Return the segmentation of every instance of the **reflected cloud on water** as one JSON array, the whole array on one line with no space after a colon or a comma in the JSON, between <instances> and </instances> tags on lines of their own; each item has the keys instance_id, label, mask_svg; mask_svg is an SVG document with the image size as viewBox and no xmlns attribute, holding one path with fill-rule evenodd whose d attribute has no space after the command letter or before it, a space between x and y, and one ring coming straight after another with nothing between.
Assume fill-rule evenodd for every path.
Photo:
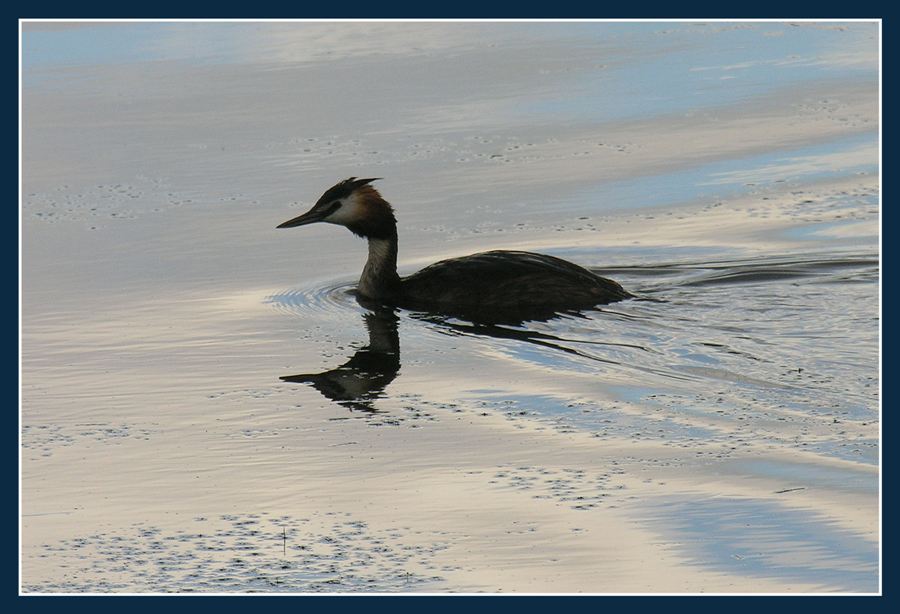
<instances>
[{"instance_id":1,"label":"reflected cloud on water","mask_svg":"<svg viewBox=\"0 0 900 614\"><path fill-rule=\"evenodd\" d=\"M739 498L692 498L672 497L648 506L645 502L637 513L671 540L673 546L685 559L687 564L707 567L725 573L763 578L776 578L798 583L820 584L830 590L853 592L872 592L878 590L878 544L816 512L788 507L773 501Z\"/></svg>"}]
</instances>

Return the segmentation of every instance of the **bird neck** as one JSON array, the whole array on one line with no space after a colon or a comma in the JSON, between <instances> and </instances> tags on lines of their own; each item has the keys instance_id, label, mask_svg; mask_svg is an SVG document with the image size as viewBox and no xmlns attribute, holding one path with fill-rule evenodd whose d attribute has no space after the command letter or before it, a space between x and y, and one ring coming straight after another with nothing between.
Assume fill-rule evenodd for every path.
<instances>
[{"instance_id":1,"label":"bird neck","mask_svg":"<svg viewBox=\"0 0 900 614\"><path fill-rule=\"evenodd\" d=\"M364 296L375 299L389 299L396 295L399 288L400 280L397 271L398 238L395 231L385 238L368 237L368 258L363 270L358 286L358 291Z\"/></svg>"}]
</instances>

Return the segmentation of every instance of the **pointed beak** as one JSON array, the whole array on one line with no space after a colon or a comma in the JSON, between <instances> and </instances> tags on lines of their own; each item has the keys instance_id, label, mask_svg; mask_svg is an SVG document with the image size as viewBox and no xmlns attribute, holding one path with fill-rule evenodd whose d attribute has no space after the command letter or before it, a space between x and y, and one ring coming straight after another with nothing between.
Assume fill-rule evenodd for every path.
<instances>
[{"instance_id":1,"label":"pointed beak","mask_svg":"<svg viewBox=\"0 0 900 614\"><path fill-rule=\"evenodd\" d=\"M279 224L276 228L291 228L301 226L318 222L327 217L328 213L327 211L313 209L301 215Z\"/></svg>"}]
</instances>

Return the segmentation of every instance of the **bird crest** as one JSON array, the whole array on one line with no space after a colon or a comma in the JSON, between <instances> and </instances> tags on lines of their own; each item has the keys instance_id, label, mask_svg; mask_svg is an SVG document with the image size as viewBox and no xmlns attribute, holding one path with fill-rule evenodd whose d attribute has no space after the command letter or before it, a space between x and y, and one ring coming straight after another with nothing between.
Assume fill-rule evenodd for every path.
<instances>
[{"instance_id":1,"label":"bird crest","mask_svg":"<svg viewBox=\"0 0 900 614\"><path fill-rule=\"evenodd\" d=\"M319 201L324 203L347 198L354 192L365 186L377 193L374 187L367 185L381 178L370 178L358 179L355 177L350 177L336 184L327 190L321 197Z\"/></svg>"}]
</instances>

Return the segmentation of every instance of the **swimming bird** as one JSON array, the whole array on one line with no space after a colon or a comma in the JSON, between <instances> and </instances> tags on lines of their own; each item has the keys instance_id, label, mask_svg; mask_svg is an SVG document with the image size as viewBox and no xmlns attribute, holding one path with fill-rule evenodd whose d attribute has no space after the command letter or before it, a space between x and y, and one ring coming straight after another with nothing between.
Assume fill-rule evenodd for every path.
<instances>
[{"instance_id":1,"label":"swimming bird","mask_svg":"<svg viewBox=\"0 0 900 614\"><path fill-rule=\"evenodd\" d=\"M379 179L349 177L325 191L309 211L280 224L276 228L292 228L319 222L341 225L368 241L368 257L357 287L359 298L377 303L426 312L462 316L474 320L495 322L546 319L563 312L571 312L634 297L619 284L568 261L552 256L523 251L490 251L440 261L406 277L399 277L397 270L398 242L397 223L393 208L370 183Z\"/></svg>"}]
</instances>

